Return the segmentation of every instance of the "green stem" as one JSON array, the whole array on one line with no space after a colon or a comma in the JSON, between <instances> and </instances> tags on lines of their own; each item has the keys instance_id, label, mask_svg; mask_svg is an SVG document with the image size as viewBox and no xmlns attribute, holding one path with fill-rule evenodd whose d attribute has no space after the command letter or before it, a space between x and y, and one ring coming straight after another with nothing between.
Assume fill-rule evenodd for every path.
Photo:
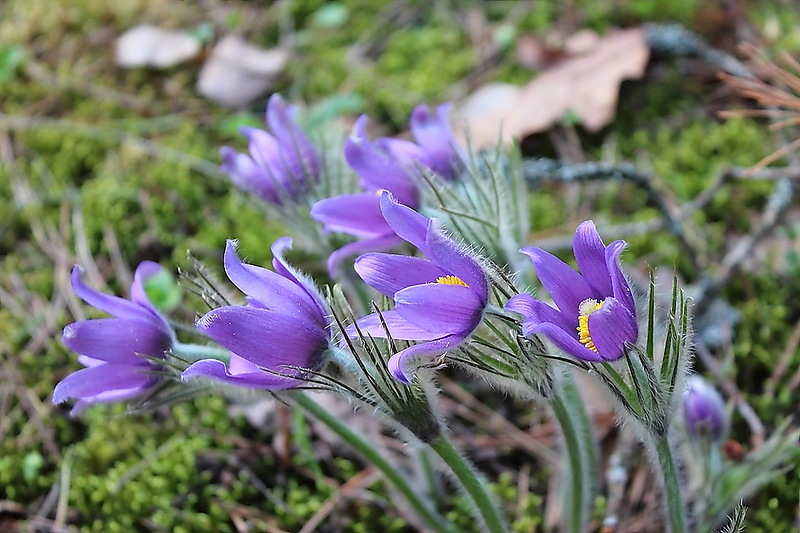
<instances>
[{"instance_id":1,"label":"green stem","mask_svg":"<svg viewBox=\"0 0 800 533\"><path fill-rule=\"evenodd\" d=\"M414 489L405 475L398 470L378 451L377 447L355 431L340 418L334 415L325 409L304 393L297 393L290 396L295 404L326 425L364 457L371 464L380 470L384 476L404 497L417 514L427 525L431 531L442 533L454 533L454 528L429 506L427 502Z\"/></svg>"},{"instance_id":2,"label":"green stem","mask_svg":"<svg viewBox=\"0 0 800 533\"><path fill-rule=\"evenodd\" d=\"M684 533L687 531L686 524L685 509L683 501L680 482L671 449L667 436L656 437L656 451L663 481L663 491L668 513L671 533Z\"/></svg>"},{"instance_id":3,"label":"green stem","mask_svg":"<svg viewBox=\"0 0 800 533\"><path fill-rule=\"evenodd\" d=\"M584 531L589 518L590 504L596 472L596 457L591 429L580 395L570 374L565 372L550 401L553 412L561 427L564 443L569 461L566 467L569 471L570 494L568 498L570 505L564 507L564 525L573 533Z\"/></svg>"},{"instance_id":4,"label":"green stem","mask_svg":"<svg viewBox=\"0 0 800 533\"><path fill-rule=\"evenodd\" d=\"M222 348L214 346L199 345L193 344L186 344L177 342L172 345L170 351L175 355L186 359L190 361L196 361L204 359L215 359L227 363L230 358L230 353L226 350Z\"/></svg>"},{"instance_id":5,"label":"green stem","mask_svg":"<svg viewBox=\"0 0 800 533\"><path fill-rule=\"evenodd\" d=\"M505 522L498 507L488 492L487 488L480 475L461 453L444 434L427 443L439 456L452 471L465 491L472 499L481 518L484 522L489 532L494 533L503 533L508 530Z\"/></svg>"}]
</instances>

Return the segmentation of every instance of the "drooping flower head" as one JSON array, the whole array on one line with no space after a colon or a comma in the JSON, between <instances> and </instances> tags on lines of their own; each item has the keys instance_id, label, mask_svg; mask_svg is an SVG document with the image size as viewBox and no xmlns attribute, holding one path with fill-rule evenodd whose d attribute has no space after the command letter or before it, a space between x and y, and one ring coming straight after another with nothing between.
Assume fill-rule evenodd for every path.
<instances>
[{"instance_id":1,"label":"drooping flower head","mask_svg":"<svg viewBox=\"0 0 800 533\"><path fill-rule=\"evenodd\" d=\"M53 403L59 404L71 399L78 400L71 412L76 415L92 404L121 401L141 395L157 383L159 379L152 373L160 366L150 358L161 358L174 342L174 333L166 320L153 306L146 296L143 285L146 279L161 271L160 265L147 261L141 263L136 270L130 292L130 300L102 293L86 286L81 278L81 268L76 266L70 275L73 291L88 304L115 317L79 321L65 326L62 339L65 346L79 355L78 360L86 367L67 376L56 385L53 394Z\"/></svg>"},{"instance_id":2,"label":"drooping flower head","mask_svg":"<svg viewBox=\"0 0 800 533\"><path fill-rule=\"evenodd\" d=\"M340 232L355 236L358 240L343 247L331 254L328 260L328 270L334 278L339 266L346 257L367 251L387 249L402 242L385 220L380 209L380 193L385 190L392 192L401 202L415 209L419 204L419 194L417 183L420 167L426 156L425 152L416 145L408 141L388 138L381 138L371 143L365 132L367 116L363 114L357 121L344 147L345 160L360 177L360 183L365 192L343 195L318 201L312 208L310 216L324 225L325 230Z\"/></svg>"},{"instance_id":3,"label":"drooping flower head","mask_svg":"<svg viewBox=\"0 0 800 533\"><path fill-rule=\"evenodd\" d=\"M185 379L201 376L238 386L271 390L280 390L299 386L302 369L318 369L324 362L324 355L331 341L327 307L311 281L288 264L284 258L284 253L291 245L291 239L283 236L272 245L274 271L243 263L237 255L234 241L227 242L224 258L224 266L227 276L246 296L247 305L222 307L212 310L198 320L197 328L231 352L228 363L213 359L206 359L194 363L181 374Z\"/></svg>"},{"instance_id":4,"label":"drooping flower head","mask_svg":"<svg viewBox=\"0 0 800 533\"><path fill-rule=\"evenodd\" d=\"M227 146L221 148L220 152L223 162L221 169L230 176L236 186L254 194L271 204L280 206L289 201L295 200L305 193L319 180L320 170L320 162L319 157L313 145L294 119L295 110L294 106L287 106L278 94L273 94L268 103L266 117L271 133L256 128L242 127L241 132L249 141L248 154L240 153Z\"/></svg>"},{"instance_id":5,"label":"drooping flower head","mask_svg":"<svg viewBox=\"0 0 800 533\"><path fill-rule=\"evenodd\" d=\"M448 181L455 181L466 167L465 158L448 121L447 116L452 106L449 102L439 106L435 116L431 114L427 106L423 105L417 106L412 112L410 120L410 129L417 143L426 154L424 162L428 167Z\"/></svg>"},{"instance_id":6,"label":"drooping flower head","mask_svg":"<svg viewBox=\"0 0 800 533\"><path fill-rule=\"evenodd\" d=\"M381 210L387 222L398 236L418 248L427 258L422 258L376 252L360 256L355 263L355 270L367 284L394 300L395 306L393 310L368 315L358 320L357 325L363 334L384 338L389 334L395 340L423 341L394 354L389 361L390 372L400 381L409 384L412 373L410 362L417 356L433 356L441 354L465 341L480 324L488 299L488 278L479 263L462 248L442 233L433 221L396 201L387 191L381 195ZM357 336L357 329L351 325L347 330L348 335Z\"/></svg>"},{"instance_id":7,"label":"drooping flower head","mask_svg":"<svg viewBox=\"0 0 800 533\"><path fill-rule=\"evenodd\" d=\"M523 331L524 335L543 334L565 352L585 361L609 361L618 359L624 355L625 344L637 342L638 334L634 297L619 265L619 257L627 243L619 239L606 247L591 220L578 225L573 243L573 250L580 273L550 253L538 247L523 248L521 252L529 256L542 285L550 294L557 309L527 294L516 295L507 302L506 308L524 315Z\"/></svg>"},{"instance_id":8,"label":"drooping flower head","mask_svg":"<svg viewBox=\"0 0 800 533\"><path fill-rule=\"evenodd\" d=\"M727 419L724 402L717 390L701 377L697 375L692 375L687 380L683 401L686 424L690 435L696 438L703 437L708 438L712 441L720 440L725 434L727 429Z\"/></svg>"}]
</instances>

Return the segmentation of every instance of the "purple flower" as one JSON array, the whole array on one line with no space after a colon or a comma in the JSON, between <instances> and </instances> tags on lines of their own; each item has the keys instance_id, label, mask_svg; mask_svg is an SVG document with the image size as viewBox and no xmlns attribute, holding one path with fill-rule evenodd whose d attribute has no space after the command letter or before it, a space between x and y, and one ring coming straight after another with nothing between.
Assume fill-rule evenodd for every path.
<instances>
[{"instance_id":1,"label":"purple flower","mask_svg":"<svg viewBox=\"0 0 800 533\"><path fill-rule=\"evenodd\" d=\"M418 207L419 199L416 174L426 157L425 152L412 142L388 138L382 138L370 143L365 131L367 117L363 114L357 121L344 149L345 159L361 178L361 185L365 193L349 194L321 200L314 205L310 213L311 217L323 224L326 231L336 231L355 236L358 240L345 246L331 254L328 261L328 271L334 277L339 266L346 257L367 251L387 249L402 242L385 220L380 210L380 195L382 190L388 190L404 204L414 208Z\"/></svg>"},{"instance_id":2,"label":"purple flower","mask_svg":"<svg viewBox=\"0 0 800 533\"><path fill-rule=\"evenodd\" d=\"M687 380L686 389L683 400L685 418L688 431L692 437L704 436L714 441L721 439L727 431L727 419L724 401L715 388L698 375L692 375Z\"/></svg>"},{"instance_id":3,"label":"purple flower","mask_svg":"<svg viewBox=\"0 0 800 533\"><path fill-rule=\"evenodd\" d=\"M240 132L249 140L249 154L240 153L227 146L221 148L220 152L223 162L220 169L229 175L235 185L256 195L274 205L282 205L287 201L295 200L310 189L319 179L320 169L319 157L313 145L294 120L295 106L286 106L279 94L273 94L268 103L266 119L272 133L259 129L248 127L242 127Z\"/></svg>"},{"instance_id":4,"label":"purple flower","mask_svg":"<svg viewBox=\"0 0 800 533\"><path fill-rule=\"evenodd\" d=\"M395 310L369 315L358 320L357 325L363 334L375 337L387 337L387 329L392 338L425 342L413 345L393 355L389 362L390 371L400 382L409 383L411 371L409 365L413 358L421 355L432 356L443 353L465 341L480 323L488 300L488 286L487 277L478 262L437 228L433 221L402 205L385 192L381 197L381 210L387 222L399 237L417 247L428 259L375 252L363 255L356 260L355 269L365 282L395 301ZM353 325L347 329L347 335L356 336L357 332Z\"/></svg>"},{"instance_id":5,"label":"purple flower","mask_svg":"<svg viewBox=\"0 0 800 533\"><path fill-rule=\"evenodd\" d=\"M316 369L321 367L330 341L330 332L327 307L311 281L285 262L283 254L291 245L291 239L283 236L272 245L274 271L241 262L236 252L234 240L227 242L224 258L224 266L229 279L246 295L247 305L222 307L209 312L197 321L197 328L231 352L228 364L212 359L198 361L185 370L181 376L186 379L201 376L244 387L279 390L295 387L301 384L302 369Z\"/></svg>"},{"instance_id":6,"label":"purple flower","mask_svg":"<svg viewBox=\"0 0 800 533\"><path fill-rule=\"evenodd\" d=\"M605 247L592 221L586 221L577 227L573 244L573 251L580 270L580 274L555 256L538 247L524 248L520 251L530 257L542 285L550 294L557 309L526 294L516 295L508 301L505 308L520 313L525 317L522 330L524 335L543 334L562 350L584 361L611 361L623 356L626 343L633 343L639 338L634 298L619 265L619 256L627 243L618 240Z\"/></svg>"},{"instance_id":7,"label":"purple flower","mask_svg":"<svg viewBox=\"0 0 800 533\"><path fill-rule=\"evenodd\" d=\"M78 400L71 412L76 415L92 404L121 401L140 395L157 383L159 379L152 374L159 366L146 356L160 359L174 342L174 335L166 319L155 309L146 296L143 286L144 280L158 273L161 269L160 265L147 261L141 263L136 270L130 293L130 300L105 294L88 287L81 278L81 268L76 266L71 273L71 281L74 292L88 304L116 317L80 321L67 325L63 333L63 342L67 348L79 354L78 360L86 367L67 376L56 385L53 394L53 403L58 404L73 398Z\"/></svg>"},{"instance_id":8,"label":"purple flower","mask_svg":"<svg viewBox=\"0 0 800 533\"><path fill-rule=\"evenodd\" d=\"M436 116L432 115L426 105L417 106L412 112L410 120L410 129L417 143L425 153L424 163L432 170L447 180L452 181L456 180L466 167L463 154L447 119L447 115L452 106L449 102L438 106Z\"/></svg>"}]
</instances>

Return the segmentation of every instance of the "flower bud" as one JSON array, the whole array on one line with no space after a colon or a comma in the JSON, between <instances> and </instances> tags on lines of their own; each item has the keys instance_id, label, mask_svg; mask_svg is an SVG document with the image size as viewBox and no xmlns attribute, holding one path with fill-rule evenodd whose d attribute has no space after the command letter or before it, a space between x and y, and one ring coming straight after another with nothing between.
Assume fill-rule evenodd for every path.
<instances>
[{"instance_id":1,"label":"flower bud","mask_svg":"<svg viewBox=\"0 0 800 533\"><path fill-rule=\"evenodd\" d=\"M684 394L684 411L687 428L691 436L695 438L709 438L713 441L718 441L725 435L728 423L723 399L714 387L698 375L693 375L688 378L686 390Z\"/></svg>"}]
</instances>

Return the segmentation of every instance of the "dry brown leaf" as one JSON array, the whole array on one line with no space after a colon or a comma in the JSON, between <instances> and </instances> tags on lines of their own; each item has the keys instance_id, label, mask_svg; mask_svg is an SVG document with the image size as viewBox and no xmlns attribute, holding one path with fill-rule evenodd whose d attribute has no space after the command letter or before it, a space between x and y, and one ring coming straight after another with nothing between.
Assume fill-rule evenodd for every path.
<instances>
[{"instance_id":1,"label":"dry brown leaf","mask_svg":"<svg viewBox=\"0 0 800 533\"><path fill-rule=\"evenodd\" d=\"M263 49L249 44L235 35L227 35L215 46L200 73L197 85L198 91L204 96L226 107L237 108L248 105L266 93L272 86L276 78L281 74L289 60L289 52L282 48Z\"/></svg>"},{"instance_id":2,"label":"dry brown leaf","mask_svg":"<svg viewBox=\"0 0 800 533\"><path fill-rule=\"evenodd\" d=\"M506 91L506 98L496 100L489 110L485 105L479 106L480 114L476 111L470 100L479 99L485 101L486 97L479 90L468 99L457 119L461 135L469 140L473 147L480 148L495 145L502 134L504 142L546 130L563 119L567 112L572 112L580 118L582 126L591 131L597 131L609 123L614 116L621 82L626 79L637 79L643 75L649 58L649 51L642 29L618 30L601 38L589 53L568 59L542 74L523 87L514 95L513 91Z\"/></svg>"},{"instance_id":3,"label":"dry brown leaf","mask_svg":"<svg viewBox=\"0 0 800 533\"><path fill-rule=\"evenodd\" d=\"M123 33L116 41L115 52L116 63L121 67L130 68L148 66L158 68L168 68L196 57L202 48L199 40L184 32L180 31L163 29L152 25L143 24L130 29Z\"/></svg>"}]
</instances>

